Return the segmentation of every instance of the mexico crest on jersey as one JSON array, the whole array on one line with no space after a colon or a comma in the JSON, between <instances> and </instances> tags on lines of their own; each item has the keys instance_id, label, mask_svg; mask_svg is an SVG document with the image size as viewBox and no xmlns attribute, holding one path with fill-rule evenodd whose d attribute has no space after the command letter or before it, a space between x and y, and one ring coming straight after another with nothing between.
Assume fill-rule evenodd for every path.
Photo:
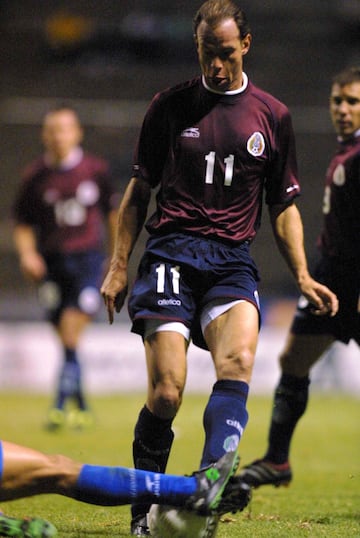
<instances>
[{"instance_id":1,"label":"mexico crest on jersey","mask_svg":"<svg viewBox=\"0 0 360 538\"><path fill-rule=\"evenodd\" d=\"M263 135L259 132L254 132L249 138L247 142L247 149L250 154L256 157L262 155L264 151L265 147L265 141Z\"/></svg>"}]
</instances>

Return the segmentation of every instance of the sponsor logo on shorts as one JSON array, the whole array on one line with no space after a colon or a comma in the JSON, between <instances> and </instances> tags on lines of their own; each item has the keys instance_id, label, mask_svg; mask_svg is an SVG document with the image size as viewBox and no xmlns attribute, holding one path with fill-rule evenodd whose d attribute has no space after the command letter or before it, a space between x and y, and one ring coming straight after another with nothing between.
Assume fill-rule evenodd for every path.
<instances>
[{"instance_id":1,"label":"sponsor logo on shorts","mask_svg":"<svg viewBox=\"0 0 360 538\"><path fill-rule=\"evenodd\" d=\"M298 303L298 308L303 309L307 308L309 306L309 302L302 294L299 298Z\"/></svg>"},{"instance_id":2,"label":"sponsor logo on shorts","mask_svg":"<svg viewBox=\"0 0 360 538\"><path fill-rule=\"evenodd\" d=\"M171 298L172 299L160 299L156 302L160 306L179 306L181 305L181 301L180 300Z\"/></svg>"},{"instance_id":3,"label":"sponsor logo on shorts","mask_svg":"<svg viewBox=\"0 0 360 538\"><path fill-rule=\"evenodd\" d=\"M61 292L60 288L56 282L51 281L47 281L40 285L38 290L38 294L40 303L43 307L51 311L56 309L60 306L61 302Z\"/></svg>"}]
</instances>

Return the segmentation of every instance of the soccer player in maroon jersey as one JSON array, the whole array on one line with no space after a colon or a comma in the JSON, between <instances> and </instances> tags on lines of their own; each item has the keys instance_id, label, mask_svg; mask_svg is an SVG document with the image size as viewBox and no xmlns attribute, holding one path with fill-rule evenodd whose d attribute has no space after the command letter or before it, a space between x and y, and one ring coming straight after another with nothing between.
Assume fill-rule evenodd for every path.
<instances>
[{"instance_id":1,"label":"soccer player in maroon jersey","mask_svg":"<svg viewBox=\"0 0 360 538\"><path fill-rule=\"evenodd\" d=\"M116 201L108 164L103 159L85 152L81 146L83 132L78 115L72 108L62 105L51 110L45 115L42 126L42 139L45 150L44 154L28 165L14 203L14 239L21 267L25 275L39 284L39 297L46 309L48 318L53 324L62 344L64 359L60 374L56 397L48 416L47 426L51 429L56 429L65 424L68 419L74 427L85 427L92 419L81 384L81 372L77 348L84 330L99 308L101 300L99 289L103 275L104 241L107 234L111 243L115 232L116 210ZM74 409L69 411L68 400L73 400Z\"/></svg>"},{"instance_id":2,"label":"soccer player in maroon jersey","mask_svg":"<svg viewBox=\"0 0 360 538\"><path fill-rule=\"evenodd\" d=\"M136 500L183 507L202 515L219 514L223 513L222 496L225 486L235 471L240 459L235 451L229 452L206 469L194 473L190 476L168 475L118 466L89 465L80 463L62 455L49 455L34 449L5 441L0 441L0 498L1 502L42 494L58 494L91 504L106 506L115 506L128 504ZM56 528L50 523L39 518L16 518L7 516L0 512L0 535L21 538L50 538L57 535Z\"/></svg>"},{"instance_id":3,"label":"soccer player in maroon jersey","mask_svg":"<svg viewBox=\"0 0 360 538\"><path fill-rule=\"evenodd\" d=\"M227 0L207 0L194 17L194 34L201 71L200 76L157 94L146 113L136 150L132 177L120 206L117 237L109 271L101 289L111 322L115 311L122 307L127 291L127 271L128 259L145 220L152 189L157 188L156 211L147 221L146 228L150 235L129 300L129 311L133 323L132 330L143 337L148 373L148 395L137 421L133 446L135 467L165 470L173 439L172 424L181 403L186 377L186 354L190 339L197 345L210 351L217 378L204 413L205 442L199 466L205 466L227 451L237 447L247 422L246 403L257 343L260 321L257 285L258 273L248 249L259 227L263 194L268 205L276 240L302 293L320 314L334 314L337 309L336 295L309 275L304 249L302 221L294 201L300 190L297 174L294 137L290 115L286 106L267 93L254 86L243 70L243 59L250 49L251 33L244 13L234 2ZM140 536L148 533L145 516L148 506L132 505L132 534ZM245 506L249 499L248 490L239 482L232 483L239 493L237 508Z\"/></svg>"},{"instance_id":4,"label":"soccer player in maroon jersey","mask_svg":"<svg viewBox=\"0 0 360 538\"><path fill-rule=\"evenodd\" d=\"M318 280L331 288L337 295L339 302L339 312L333 317L319 317L314 314L306 298L301 296L283 351L280 356L281 377L274 396L274 404L268 438L268 447L264 456L245 467L241 472L242 478L250 485L256 487L267 484L281 485L289 483L293 477L289 461L290 444L296 425L306 409L309 395L310 370L336 339L347 344L352 338L360 345L360 322L359 305L360 279L360 223L359 219L360 203L360 66L346 69L334 77L330 95L330 113L333 125L338 137L338 148L327 169L323 202L323 226L318 242L320 257L314 273Z\"/></svg>"}]
</instances>

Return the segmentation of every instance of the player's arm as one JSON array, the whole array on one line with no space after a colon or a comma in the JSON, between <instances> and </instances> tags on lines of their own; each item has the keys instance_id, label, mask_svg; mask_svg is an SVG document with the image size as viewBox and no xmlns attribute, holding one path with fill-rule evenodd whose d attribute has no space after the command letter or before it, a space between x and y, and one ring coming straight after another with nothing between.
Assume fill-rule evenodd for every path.
<instances>
[{"instance_id":1,"label":"player's arm","mask_svg":"<svg viewBox=\"0 0 360 538\"><path fill-rule=\"evenodd\" d=\"M37 246L36 234L31 226L24 224L16 224L13 233L15 248L19 257L20 267L24 274L33 281L39 281L44 277L47 271L45 260L39 252Z\"/></svg>"},{"instance_id":2,"label":"player's arm","mask_svg":"<svg viewBox=\"0 0 360 538\"><path fill-rule=\"evenodd\" d=\"M304 241L303 226L300 214L295 204L291 203L290 205L274 205L269 208L272 227L275 238L280 252L287 263L299 287L302 294L315 306L315 313L335 315L338 309L338 301L336 295L325 286L314 280L309 273L304 246Z\"/></svg>"},{"instance_id":3,"label":"player's arm","mask_svg":"<svg viewBox=\"0 0 360 538\"><path fill-rule=\"evenodd\" d=\"M110 263L110 267L101 288L101 292L108 312L109 322L113 323L114 309L119 312L124 302L127 292L127 271L129 258L144 224L151 195L151 187L142 179L133 177L130 181L120 205L118 212L115 239L112 257Z\"/></svg>"},{"instance_id":4,"label":"player's arm","mask_svg":"<svg viewBox=\"0 0 360 538\"><path fill-rule=\"evenodd\" d=\"M109 213L107 217L107 223L109 242L109 252L112 253L114 252L115 243L117 231L118 213L117 209L112 209Z\"/></svg>"}]
</instances>

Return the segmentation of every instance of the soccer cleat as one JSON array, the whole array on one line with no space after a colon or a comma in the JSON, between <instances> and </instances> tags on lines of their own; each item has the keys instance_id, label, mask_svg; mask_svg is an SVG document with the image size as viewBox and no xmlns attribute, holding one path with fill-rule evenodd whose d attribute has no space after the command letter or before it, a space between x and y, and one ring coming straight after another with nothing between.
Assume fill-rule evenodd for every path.
<instances>
[{"instance_id":1,"label":"soccer cleat","mask_svg":"<svg viewBox=\"0 0 360 538\"><path fill-rule=\"evenodd\" d=\"M150 536L150 532L147 521L147 516L145 515L147 514L138 516L131 521L131 535L134 536L138 537L145 536Z\"/></svg>"},{"instance_id":2,"label":"soccer cleat","mask_svg":"<svg viewBox=\"0 0 360 538\"><path fill-rule=\"evenodd\" d=\"M51 538L57 536L57 530L52 524L39 518L25 519L19 519L6 516L4 514L0 514L0 536L16 538Z\"/></svg>"},{"instance_id":3,"label":"soccer cleat","mask_svg":"<svg viewBox=\"0 0 360 538\"><path fill-rule=\"evenodd\" d=\"M69 412L67 418L67 422L69 427L79 431L91 428L94 424L94 418L91 412L87 410L74 409Z\"/></svg>"},{"instance_id":4,"label":"soccer cleat","mask_svg":"<svg viewBox=\"0 0 360 538\"><path fill-rule=\"evenodd\" d=\"M276 487L288 485L292 479L292 472L289 464L276 464L263 460L258 459L246 466L240 471L239 476L245 483L254 488L264 485L273 485Z\"/></svg>"},{"instance_id":5,"label":"soccer cleat","mask_svg":"<svg viewBox=\"0 0 360 538\"><path fill-rule=\"evenodd\" d=\"M217 509L221 501L224 490L230 479L234 474L239 464L239 457L235 451L227 453L215 463L192 474L197 480L197 490L188 500L185 505L185 508L192 510L201 515L210 515L217 512Z\"/></svg>"},{"instance_id":6,"label":"soccer cleat","mask_svg":"<svg viewBox=\"0 0 360 538\"><path fill-rule=\"evenodd\" d=\"M230 479L224 490L222 498L219 504L216 512L220 515L230 512L234 513L243 511L250 501L252 496L252 491L251 486L241 479L242 478L238 475L230 478Z\"/></svg>"},{"instance_id":7,"label":"soccer cleat","mask_svg":"<svg viewBox=\"0 0 360 538\"><path fill-rule=\"evenodd\" d=\"M56 431L62 428L65 424L66 416L65 417L65 412L61 409L55 408L53 408L49 410L46 423L45 424L45 429L49 431Z\"/></svg>"}]
</instances>

